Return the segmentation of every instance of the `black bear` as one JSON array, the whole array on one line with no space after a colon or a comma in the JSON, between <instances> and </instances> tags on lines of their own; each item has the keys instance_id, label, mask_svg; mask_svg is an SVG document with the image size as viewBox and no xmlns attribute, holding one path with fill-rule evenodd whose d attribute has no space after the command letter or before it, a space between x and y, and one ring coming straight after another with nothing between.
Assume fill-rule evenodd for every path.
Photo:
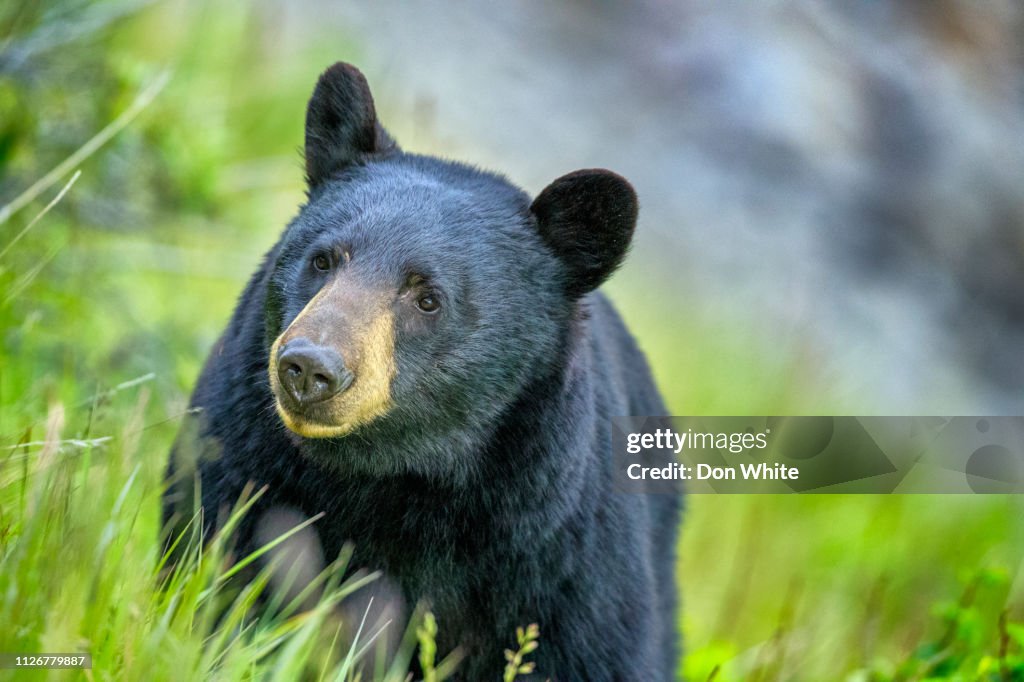
<instances>
[{"instance_id":1,"label":"black bear","mask_svg":"<svg viewBox=\"0 0 1024 682\"><path fill-rule=\"evenodd\" d=\"M517 626L538 623L541 644L531 657L542 680L672 680L678 659L673 569L680 498L617 493L613 488L609 417L617 415L664 415L665 409L641 352L606 298L594 290L621 264L630 243L639 209L634 191L624 179L606 170L579 170L555 180L533 200L503 177L462 164L401 151L378 121L366 80L356 68L339 62L321 76L308 105L304 142L309 197L248 284L228 326L205 365L192 399L201 438L216 455L202 457L198 468L205 519L234 504L249 482L268 489L249 517L276 506L324 516L314 525L325 555L335 555L346 542L355 547L351 565L383 571L407 604L426 603L438 619L438 650L461 648L465 655L458 674L471 682L499 678ZM253 546L258 532L243 526L240 541ZM164 503L170 515L176 492L172 489Z\"/></svg>"}]
</instances>

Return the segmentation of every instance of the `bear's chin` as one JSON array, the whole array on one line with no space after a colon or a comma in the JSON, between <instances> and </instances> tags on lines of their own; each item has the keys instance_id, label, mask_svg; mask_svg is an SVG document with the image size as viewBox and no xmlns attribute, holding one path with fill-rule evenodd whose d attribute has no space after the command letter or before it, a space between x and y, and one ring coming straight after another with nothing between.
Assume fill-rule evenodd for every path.
<instances>
[{"instance_id":1,"label":"bear's chin","mask_svg":"<svg viewBox=\"0 0 1024 682\"><path fill-rule=\"evenodd\" d=\"M290 412L275 401L276 411L284 424L290 431L304 438L322 439L343 437L354 431L356 425L351 423L333 424L325 424L309 420Z\"/></svg>"}]
</instances>

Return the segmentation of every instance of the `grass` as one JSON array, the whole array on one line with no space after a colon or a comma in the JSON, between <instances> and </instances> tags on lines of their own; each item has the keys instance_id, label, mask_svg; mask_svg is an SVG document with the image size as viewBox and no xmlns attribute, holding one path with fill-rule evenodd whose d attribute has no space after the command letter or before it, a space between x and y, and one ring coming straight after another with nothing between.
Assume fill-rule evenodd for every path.
<instances>
[{"instance_id":1,"label":"grass","mask_svg":"<svg viewBox=\"0 0 1024 682\"><path fill-rule=\"evenodd\" d=\"M374 633L340 621L334 606L372 576L336 585L342 558L321 577L318 604L309 611L284 603L267 616L248 610L268 576L241 590L225 579L239 560L226 533L201 552L195 532L178 540L186 559L168 572L158 514L164 464L194 380L247 277L302 198L299 145L303 107L313 75L333 58L359 59L354 45L314 42L283 55L266 48L258 12L183 0L117 12L119 5L64 3L47 12L32 3L8 3L0 13L0 55L58 21L93 26L85 37L34 55L29 74L0 71L0 202L11 207L0 235L0 651L91 651L92 679L144 680L354 679ZM1021 575L1024 541L1022 500L999 496L692 496L680 542L678 575L687 655L679 670L687 680L1024 680ZM674 412L713 414L850 414L864 408L837 397L800 347L763 348L755 330L722 328L711 312L683 305L668 319L648 294L657 283L634 262L610 289L644 347ZM412 655L442 680L453 663L429 645L445 623L390 627L406 643L395 667L376 676L400 680ZM149 106L87 156L77 150L127 113L167 68L175 74ZM495 661L495 676L522 673L533 647L545 642L509 632L510 661ZM82 672L18 673L17 679L80 679ZM353 644L340 644L339 627L360 633ZM20 200L43 177L47 183Z\"/></svg>"},{"instance_id":2,"label":"grass","mask_svg":"<svg viewBox=\"0 0 1024 682\"><path fill-rule=\"evenodd\" d=\"M293 680L319 670L318 680L356 680L360 662L372 650L377 633L359 633L347 648L330 647L330 640L342 627L335 609L341 600L376 577L358 573L343 584L336 583L345 566L345 555L329 566L312 587L323 591L314 607L300 611L305 593L268 611L253 608L269 580L270 567L241 588L229 579L251 559L233 556L230 533L258 493L239 505L219 534L204 545L197 522L165 551L156 518L163 486L161 457L144 456L146 390L133 403L129 399L123 431L107 438L61 440L66 415L58 405L50 409L40 441L7 450L0 473L0 502L4 511L0 526L0 648L8 652L90 652L95 676L128 680L233 679ZM393 671L383 671L373 679L403 681L408 652ZM75 678L82 673L67 670L48 677ZM173 566L167 562L172 548L181 552ZM19 672L19 676L43 678L43 673Z\"/></svg>"}]
</instances>

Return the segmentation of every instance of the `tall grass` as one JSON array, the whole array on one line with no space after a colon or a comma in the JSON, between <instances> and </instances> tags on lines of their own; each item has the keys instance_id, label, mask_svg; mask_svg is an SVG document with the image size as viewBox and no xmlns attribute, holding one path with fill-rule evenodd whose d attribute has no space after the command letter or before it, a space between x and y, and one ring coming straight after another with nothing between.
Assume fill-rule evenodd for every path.
<instances>
[{"instance_id":1,"label":"tall grass","mask_svg":"<svg viewBox=\"0 0 1024 682\"><path fill-rule=\"evenodd\" d=\"M239 503L218 535L203 542L199 517L177 538L162 538L156 516L163 487L163 456L142 452L143 413L145 390L128 414L121 432L110 437L61 440L66 415L58 404L51 408L40 439L7 448L0 464L0 605L0 652L90 652L95 676L127 680L248 679L294 680L308 674L323 680L356 680L362 659L371 652L377 633L362 633L346 646L330 646L342 628L336 607L341 600L376 577L358 573L339 585L339 577L345 574L346 556L340 557L298 595L272 609L256 603L265 595L273 565L268 565L252 581L238 587L229 579L251 559L232 555L232 531L259 493ZM373 677L382 680L404 680L404 665ZM312 609L299 609L305 598L314 588L322 592ZM50 678L76 677L75 671L50 672Z\"/></svg>"}]
</instances>

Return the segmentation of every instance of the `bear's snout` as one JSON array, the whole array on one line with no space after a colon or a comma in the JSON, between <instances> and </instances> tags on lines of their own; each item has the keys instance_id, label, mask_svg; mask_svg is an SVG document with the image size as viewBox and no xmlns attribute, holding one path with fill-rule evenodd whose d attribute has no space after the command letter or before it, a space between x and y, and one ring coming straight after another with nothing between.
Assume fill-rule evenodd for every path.
<instances>
[{"instance_id":1,"label":"bear's snout","mask_svg":"<svg viewBox=\"0 0 1024 682\"><path fill-rule=\"evenodd\" d=\"M384 293L360 282L352 272L346 272L326 283L274 341L269 352L269 379L277 413L287 428L305 438L326 438L343 437L355 429L384 415L391 407L391 381L396 372L394 314L388 305L391 299Z\"/></svg>"},{"instance_id":2,"label":"bear's snout","mask_svg":"<svg viewBox=\"0 0 1024 682\"><path fill-rule=\"evenodd\" d=\"M288 397L299 411L333 397L346 390L353 383L354 374L347 368L341 355L333 348L317 345L305 338L299 338L288 342L280 349L278 357L278 378Z\"/></svg>"}]
</instances>

